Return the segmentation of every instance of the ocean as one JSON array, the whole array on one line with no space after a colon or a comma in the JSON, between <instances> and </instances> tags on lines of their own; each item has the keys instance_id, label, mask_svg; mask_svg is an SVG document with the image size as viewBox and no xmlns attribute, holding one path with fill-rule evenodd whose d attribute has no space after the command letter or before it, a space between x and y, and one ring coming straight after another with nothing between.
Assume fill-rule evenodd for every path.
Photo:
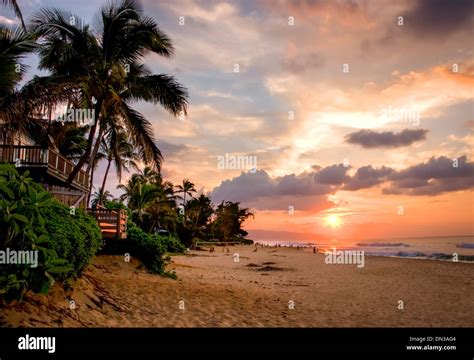
<instances>
[{"instance_id":1,"label":"ocean","mask_svg":"<svg viewBox=\"0 0 474 360\"><path fill-rule=\"evenodd\" d=\"M421 237L390 239L380 239L360 240L352 242L346 240L342 241L335 239L330 239L327 241L310 242L294 241L257 241L257 243L264 244L271 246L277 245L281 246L311 248L316 245L318 252L323 253L334 248L338 250L363 250L366 255L377 256L398 257L420 259L427 259L453 261L457 256L457 260L461 262L474 262L474 236L446 236L444 237Z\"/></svg>"}]
</instances>

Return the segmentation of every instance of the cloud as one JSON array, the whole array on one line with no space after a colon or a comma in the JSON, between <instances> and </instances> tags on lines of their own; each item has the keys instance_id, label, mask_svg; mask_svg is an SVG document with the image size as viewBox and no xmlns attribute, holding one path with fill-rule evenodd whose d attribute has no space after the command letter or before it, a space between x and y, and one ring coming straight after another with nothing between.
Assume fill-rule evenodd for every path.
<instances>
[{"instance_id":1,"label":"cloud","mask_svg":"<svg viewBox=\"0 0 474 360\"><path fill-rule=\"evenodd\" d=\"M474 3L470 0L458 0L453 2L442 0L419 0L417 4L409 11L404 15L406 20L406 25L411 29L419 36L437 36L435 37L445 36L458 30L469 23L472 19L474 14Z\"/></svg>"},{"instance_id":2,"label":"cloud","mask_svg":"<svg viewBox=\"0 0 474 360\"><path fill-rule=\"evenodd\" d=\"M9 25L18 25L19 23L19 21L15 19L13 19L0 15L0 24Z\"/></svg>"},{"instance_id":3,"label":"cloud","mask_svg":"<svg viewBox=\"0 0 474 360\"><path fill-rule=\"evenodd\" d=\"M457 163L452 159L442 156L438 158L432 157L428 162L415 165L395 173L390 176L391 185L387 188L383 189L384 194L424 195L433 196L446 192L464 190L474 187L474 162L469 162L465 155L457 159Z\"/></svg>"},{"instance_id":4,"label":"cloud","mask_svg":"<svg viewBox=\"0 0 474 360\"><path fill-rule=\"evenodd\" d=\"M219 202L223 200L251 202L265 198L273 198L281 196L300 196L323 195L331 193L333 187L329 184L322 184L318 183L314 180L315 172L305 172L298 175L294 174L285 175L281 177L271 178L267 172L263 170L259 170L254 173L241 173L239 176L232 179L223 181L219 186L213 189L212 194L213 201Z\"/></svg>"},{"instance_id":5,"label":"cloud","mask_svg":"<svg viewBox=\"0 0 474 360\"><path fill-rule=\"evenodd\" d=\"M375 186L380 184L386 181L389 176L396 172L394 170L388 167L383 166L380 168L374 168L370 165L357 168L357 171L344 186L343 189L344 190L354 191Z\"/></svg>"},{"instance_id":6,"label":"cloud","mask_svg":"<svg viewBox=\"0 0 474 360\"><path fill-rule=\"evenodd\" d=\"M346 142L360 145L365 148L378 148L376 147L395 148L410 145L417 141L426 139L427 129L418 129L414 130L406 129L398 133L390 132L392 131L380 132L370 130L364 129L359 131L351 133L346 136Z\"/></svg>"},{"instance_id":7,"label":"cloud","mask_svg":"<svg viewBox=\"0 0 474 360\"><path fill-rule=\"evenodd\" d=\"M332 185L341 185L350 178L346 176L346 174L350 167L342 164L335 164L320 170L316 173L314 179L316 183Z\"/></svg>"},{"instance_id":8,"label":"cloud","mask_svg":"<svg viewBox=\"0 0 474 360\"><path fill-rule=\"evenodd\" d=\"M382 193L387 195L398 194L418 196L422 195L433 196L448 192L470 189L474 187L474 163L468 161L466 156L459 157L456 164L452 159L442 156L438 158L432 157L428 162L415 165L399 171L385 166L375 168L370 165L361 167L351 176L347 174L350 168L337 164L322 168L317 166L313 167L314 171L271 178L265 170L259 170L255 173L243 173L232 179L224 181L211 192L211 197L215 203L225 200L243 202L247 206L263 209L286 209L290 203L304 209L315 208L326 209L336 205L328 200L328 196L340 190L353 191L370 188L382 184L387 184Z\"/></svg>"},{"instance_id":9,"label":"cloud","mask_svg":"<svg viewBox=\"0 0 474 360\"><path fill-rule=\"evenodd\" d=\"M159 140L158 145L165 159L172 157L178 156L189 150L190 146L183 144L179 144L179 145L168 142L164 140Z\"/></svg>"}]
</instances>

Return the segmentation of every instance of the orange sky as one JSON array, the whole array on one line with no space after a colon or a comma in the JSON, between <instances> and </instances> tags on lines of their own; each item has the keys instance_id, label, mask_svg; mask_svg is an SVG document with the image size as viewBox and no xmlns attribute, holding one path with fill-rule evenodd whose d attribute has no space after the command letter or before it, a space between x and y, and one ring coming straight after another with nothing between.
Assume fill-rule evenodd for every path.
<instances>
[{"instance_id":1,"label":"orange sky","mask_svg":"<svg viewBox=\"0 0 474 360\"><path fill-rule=\"evenodd\" d=\"M189 116L177 120L156 105L139 103L134 105L153 123L159 146L165 157L162 173L174 183L189 177L202 192L209 192L215 202L226 200L240 201L256 213L256 218L245 225L255 239L285 238L291 240L325 237L364 238L473 234L472 189L474 185L474 164L472 160L474 113L474 66L472 40L472 1L449 2L369 0L208 1L194 0L156 1L148 0L143 2L147 15L154 17L174 42L176 54L171 60L149 55L145 62L155 72L172 74L190 90ZM91 22L98 6L96 1L51 0L46 3L73 12ZM256 156L258 170L248 174L248 169L219 168L217 159L227 154L233 156ZM335 213L343 223L337 228L329 227L324 219ZM109 181L108 190L118 195L116 176ZM100 166L95 178L99 187L105 166ZM3 23L15 21L13 15L0 17ZM39 7L25 8L25 18ZM404 117L394 116L395 111L405 111ZM32 69L36 69L35 59L28 59ZM397 215L399 205L404 207L404 215ZM295 207L292 215L287 211L290 206Z\"/></svg>"}]
</instances>

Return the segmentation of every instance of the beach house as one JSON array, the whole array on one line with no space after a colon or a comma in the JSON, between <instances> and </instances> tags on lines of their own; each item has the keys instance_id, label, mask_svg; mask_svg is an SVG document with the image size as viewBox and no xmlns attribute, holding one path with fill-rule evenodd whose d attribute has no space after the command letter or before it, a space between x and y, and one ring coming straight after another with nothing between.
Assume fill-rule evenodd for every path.
<instances>
[{"instance_id":1,"label":"beach house","mask_svg":"<svg viewBox=\"0 0 474 360\"><path fill-rule=\"evenodd\" d=\"M29 171L30 175L36 182L41 183L52 196L72 209L79 208L87 209L88 213L96 218L101 229L102 233L104 239L125 239L127 235L126 231L127 215L125 211L120 209L114 210L102 208L87 208L87 199L90 187L90 177L84 170L80 170L70 185L67 184L67 180L74 167L74 163L63 156L51 145L40 145L24 135L20 135L9 141L3 141L0 145L0 163L6 163L13 164L19 172Z\"/></svg>"}]
</instances>

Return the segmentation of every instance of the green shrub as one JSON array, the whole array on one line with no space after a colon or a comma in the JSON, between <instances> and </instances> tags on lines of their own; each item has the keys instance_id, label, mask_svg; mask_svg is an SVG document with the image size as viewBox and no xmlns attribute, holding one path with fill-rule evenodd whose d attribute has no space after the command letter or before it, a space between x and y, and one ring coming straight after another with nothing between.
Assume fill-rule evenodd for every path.
<instances>
[{"instance_id":1,"label":"green shrub","mask_svg":"<svg viewBox=\"0 0 474 360\"><path fill-rule=\"evenodd\" d=\"M164 245L167 252L176 253L183 253L186 249L186 248L181 242L178 238L172 235L152 235L152 236L157 238L157 241L161 242Z\"/></svg>"},{"instance_id":2,"label":"green shrub","mask_svg":"<svg viewBox=\"0 0 474 360\"><path fill-rule=\"evenodd\" d=\"M166 273L165 268L170 258L164 256L166 251L166 247L162 242L158 236L148 234L138 227L133 222L129 221L127 230L128 240L132 242L135 251L135 255L139 258L151 273L165 275Z\"/></svg>"},{"instance_id":3,"label":"green shrub","mask_svg":"<svg viewBox=\"0 0 474 360\"><path fill-rule=\"evenodd\" d=\"M3 300L8 301L15 299L21 300L27 289L42 293L46 293L53 284L55 278L65 276L70 272L71 268L65 259L60 259L51 245L49 235L42 229L36 230L32 224L44 225L45 221L40 212L52 204L51 196L39 185L34 183L27 171L20 175L13 166L0 165L0 251L4 254L22 251L34 252L36 260L34 267L31 263L17 264L0 264L0 296Z\"/></svg>"},{"instance_id":4,"label":"green shrub","mask_svg":"<svg viewBox=\"0 0 474 360\"><path fill-rule=\"evenodd\" d=\"M114 199L115 200L110 200L106 201L105 206L105 208L114 210L119 209L127 210L127 209L126 205L122 202Z\"/></svg>"},{"instance_id":5,"label":"green shrub","mask_svg":"<svg viewBox=\"0 0 474 360\"><path fill-rule=\"evenodd\" d=\"M72 271L69 275L75 277L79 276L99 249L102 242L101 232L96 220L92 217L88 215L81 209L75 209L72 214L69 207L55 200L53 200L50 206L41 209L40 213L46 221L43 225L39 224L35 228L39 231L44 231L49 235L51 248L55 250L59 257L66 259L72 267Z\"/></svg>"},{"instance_id":6,"label":"green shrub","mask_svg":"<svg viewBox=\"0 0 474 360\"><path fill-rule=\"evenodd\" d=\"M88 216L81 210L76 209L74 215L70 213L70 208L53 199L49 193L40 185L32 181L27 170L22 175L11 165L0 165L0 251L37 251L37 266L33 267L29 264L0 264L0 297L7 301L14 299L21 300L25 292L29 290L40 293L47 293L56 280L64 280L79 275L100 246L101 240L100 230L94 218Z\"/></svg>"}]
</instances>

